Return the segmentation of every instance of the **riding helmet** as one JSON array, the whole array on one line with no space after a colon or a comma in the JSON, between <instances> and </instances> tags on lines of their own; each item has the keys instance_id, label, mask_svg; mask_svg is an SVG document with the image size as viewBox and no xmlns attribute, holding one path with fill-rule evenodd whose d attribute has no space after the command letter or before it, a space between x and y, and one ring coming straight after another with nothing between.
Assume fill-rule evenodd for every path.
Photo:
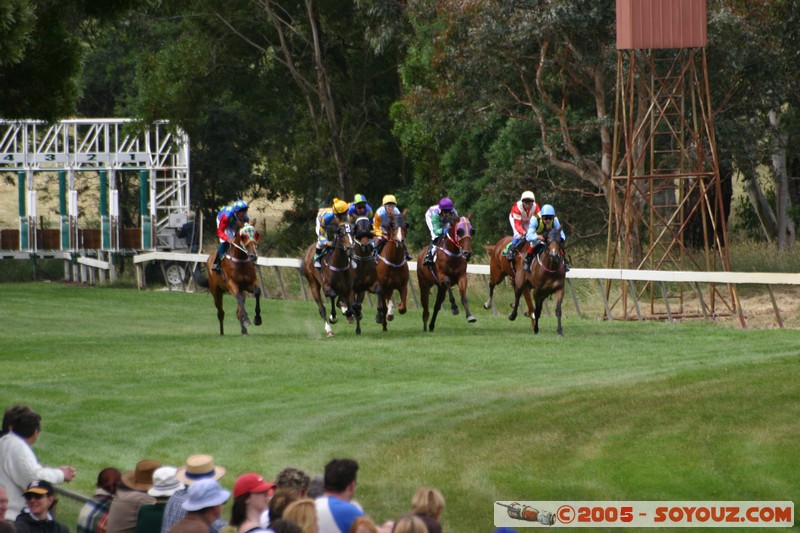
<instances>
[{"instance_id":1,"label":"riding helmet","mask_svg":"<svg viewBox=\"0 0 800 533\"><path fill-rule=\"evenodd\" d=\"M349 204L346 202L337 198L334 198L333 203L332 209L335 214L343 214L347 212L349 208Z\"/></svg>"},{"instance_id":2,"label":"riding helmet","mask_svg":"<svg viewBox=\"0 0 800 533\"><path fill-rule=\"evenodd\" d=\"M529 200L535 202L535 196L533 192L528 190L523 192L520 199L522 201Z\"/></svg>"},{"instance_id":3,"label":"riding helmet","mask_svg":"<svg viewBox=\"0 0 800 533\"><path fill-rule=\"evenodd\" d=\"M382 200L382 204L387 204L391 203L396 205L397 203L395 196L390 194L388 194L384 196Z\"/></svg>"},{"instance_id":4,"label":"riding helmet","mask_svg":"<svg viewBox=\"0 0 800 533\"><path fill-rule=\"evenodd\" d=\"M360 194L356 194L353 201L353 204L367 203L367 199L364 195Z\"/></svg>"},{"instance_id":5,"label":"riding helmet","mask_svg":"<svg viewBox=\"0 0 800 533\"><path fill-rule=\"evenodd\" d=\"M242 200L237 200L233 205L233 210L236 214L237 213L241 211L248 210L248 206L246 202Z\"/></svg>"},{"instance_id":6,"label":"riding helmet","mask_svg":"<svg viewBox=\"0 0 800 533\"><path fill-rule=\"evenodd\" d=\"M439 201L438 205L440 210L451 211L454 209L454 204L452 200L448 197L444 197Z\"/></svg>"},{"instance_id":7,"label":"riding helmet","mask_svg":"<svg viewBox=\"0 0 800 533\"><path fill-rule=\"evenodd\" d=\"M547 216L551 216L555 217L557 215L553 206L549 204L545 204L541 209L541 215L542 217Z\"/></svg>"}]
</instances>

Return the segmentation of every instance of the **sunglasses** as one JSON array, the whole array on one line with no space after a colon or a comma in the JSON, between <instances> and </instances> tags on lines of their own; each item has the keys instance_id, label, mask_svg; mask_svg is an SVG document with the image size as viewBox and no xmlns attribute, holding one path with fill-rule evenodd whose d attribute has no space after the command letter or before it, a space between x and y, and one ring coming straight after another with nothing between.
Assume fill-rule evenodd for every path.
<instances>
[{"instance_id":1,"label":"sunglasses","mask_svg":"<svg viewBox=\"0 0 800 533\"><path fill-rule=\"evenodd\" d=\"M552 220L555 218L552 216L543 216L542 218L545 220Z\"/></svg>"},{"instance_id":2,"label":"sunglasses","mask_svg":"<svg viewBox=\"0 0 800 533\"><path fill-rule=\"evenodd\" d=\"M25 500L38 499L36 500L41 499L48 495L45 494L31 493L24 495Z\"/></svg>"}]
</instances>

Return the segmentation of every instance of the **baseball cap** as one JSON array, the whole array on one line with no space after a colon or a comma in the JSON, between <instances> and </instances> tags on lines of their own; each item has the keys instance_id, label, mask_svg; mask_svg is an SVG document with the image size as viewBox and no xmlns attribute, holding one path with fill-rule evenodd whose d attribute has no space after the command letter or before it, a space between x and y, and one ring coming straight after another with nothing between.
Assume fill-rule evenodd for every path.
<instances>
[{"instance_id":1,"label":"baseball cap","mask_svg":"<svg viewBox=\"0 0 800 533\"><path fill-rule=\"evenodd\" d=\"M234 499L246 494L266 492L276 487L275 485L264 480L262 476L256 473L245 473L237 479L234 485Z\"/></svg>"}]
</instances>

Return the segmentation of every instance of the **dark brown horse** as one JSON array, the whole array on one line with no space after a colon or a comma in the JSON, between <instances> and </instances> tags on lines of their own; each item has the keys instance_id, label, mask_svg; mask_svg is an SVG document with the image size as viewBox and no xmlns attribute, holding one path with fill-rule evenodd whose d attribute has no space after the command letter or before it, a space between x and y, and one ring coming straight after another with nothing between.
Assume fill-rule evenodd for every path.
<instances>
[{"instance_id":1,"label":"dark brown horse","mask_svg":"<svg viewBox=\"0 0 800 533\"><path fill-rule=\"evenodd\" d=\"M256 298L254 324L261 325L260 292L255 265L257 258L256 246L258 241L258 235L252 225L245 224L234 239L221 263L221 273L212 270L216 256L216 251L209 258L207 264L209 275L207 284L215 303L219 323L220 335L224 335L223 323L225 315L223 307L223 296L227 291L237 300L237 316L240 322L242 335L248 335L247 327L251 324L245 308L246 293L250 293ZM206 286L201 280L200 285Z\"/></svg>"},{"instance_id":2,"label":"dark brown horse","mask_svg":"<svg viewBox=\"0 0 800 533\"><path fill-rule=\"evenodd\" d=\"M543 301L548 297L555 294L556 300L557 333L559 337L563 336L561 320L566 274L566 266L564 258L564 242L559 229L551 229L545 235L546 248L534 258L529 274L520 268L518 276L521 272L525 279L525 283L521 284L522 288L515 288L515 299L512 314L516 314L520 297L525 286L529 286L533 289L535 306L534 313L531 318L534 335L539 331L538 322L541 315Z\"/></svg>"},{"instance_id":3,"label":"dark brown horse","mask_svg":"<svg viewBox=\"0 0 800 533\"><path fill-rule=\"evenodd\" d=\"M386 311L378 278L372 242L372 224L367 217L360 217L355 221L354 228L355 237L351 263L353 279L353 288L355 295L355 302L362 307L366 291L376 295L378 308L378 317L384 316ZM361 333L360 323L356 330L357 335ZM377 317L376 321L381 322Z\"/></svg>"},{"instance_id":4,"label":"dark brown horse","mask_svg":"<svg viewBox=\"0 0 800 533\"><path fill-rule=\"evenodd\" d=\"M381 287L383 308L379 308L377 321L382 324L383 331L387 331L387 321L394 320L392 295L395 290L399 291L400 299L398 306L398 314L405 314L407 310L407 299L409 275L409 269L406 257L407 250L405 243L407 228L406 220L403 214L396 215L390 211L382 221L382 232L386 240L379 254L376 267L378 280Z\"/></svg>"},{"instance_id":5,"label":"dark brown horse","mask_svg":"<svg viewBox=\"0 0 800 533\"><path fill-rule=\"evenodd\" d=\"M354 301L352 270L350 265L354 241L351 224L341 223L337 228L333 243L321 260L322 268L318 269L314 267L315 243L308 247L304 257L304 273L310 287L312 295L318 306L319 313L325 322L325 330L328 337L334 336L331 324L337 323L336 308L336 299L346 303L345 317L355 316L357 323L357 331L360 331L361 306ZM326 316L325 297L330 298L331 306L331 314Z\"/></svg>"},{"instance_id":6,"label":"dark brown horse","mask_svg":"<svg viewBox=\"0 0 800 533\"><path fill-rule=\"evenodd\" d=\"M430 244L422 249L418 256L418 263L417 274L423 311L423 330L433 332L437 316L448 290L455 284L458 285L462 303L468 323L478 320L471 313L468 306L467 289L467 265L472 253L472 237L475 232L468 217L462 217L453 223L439 246L433 267L423 264L424 257L427 253ZM439 287L429 327L428 322L429 315L429 300L430 292L433 286Z\"/></svg>"},{"instance_id":7,"label":"dark brown horse","mask_svg":"<svg viewBox=\"0 0 800 533\"><path fill-rule=\"evenodd\" d=\"M515 287L518 280L517 275L519 272L523 272L522 264L525 254L515 254L514 263L509 262L504 253L506 247L512 241L512 237L507 236L502 238L494 245L488 245L484 246L485 250L489 253L490 265L489 292L489 299L482 305L486 309L490 309L493 302L493 294L495 287L501 283L507 276L511 278L512 283ZM528 310L528 316L531 316L534 309L530 293L530 286L524 290L523 294L525 298ZM515 320L516 316L516 312L509 315L509 320ZM525 282L524 274L518 277L521 284Z\"/></svg>"}]
</instances>

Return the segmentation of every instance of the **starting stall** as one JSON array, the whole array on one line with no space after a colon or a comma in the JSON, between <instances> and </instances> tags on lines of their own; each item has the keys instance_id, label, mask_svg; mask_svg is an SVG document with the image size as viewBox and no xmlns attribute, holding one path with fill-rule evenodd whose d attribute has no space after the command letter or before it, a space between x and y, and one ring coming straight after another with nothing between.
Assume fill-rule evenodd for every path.
<instances>
[{"instance_id":1,"label":"starting stall","mask_svg":"<svg viewBox=\"0 0 800 533\"><path fill-rule=\"evenodd\" d=\"M129 118L67 120L52 124L31 120L16 121L0 120L0 172L16 175L18 195L18 228L3 228L0 241L3 257L23 258L52 257L65 259L65 277L69 280L92 281L96 270L101 280L115 275L114 262L121 255L143 251L168 250L179 247L175 230L187 222L190 213L189 144L187 135L179 128L164 121L147 125ZM138 220L122 224L118 181L123 175L128 179L137 175L139 190ZM56 212L41 213L39 194L56 189L53 180L57 180L58 200ZM48 224L44 224L45 215L54 215L55 225L47 216Z\"/></svg>"}]
</instances>

